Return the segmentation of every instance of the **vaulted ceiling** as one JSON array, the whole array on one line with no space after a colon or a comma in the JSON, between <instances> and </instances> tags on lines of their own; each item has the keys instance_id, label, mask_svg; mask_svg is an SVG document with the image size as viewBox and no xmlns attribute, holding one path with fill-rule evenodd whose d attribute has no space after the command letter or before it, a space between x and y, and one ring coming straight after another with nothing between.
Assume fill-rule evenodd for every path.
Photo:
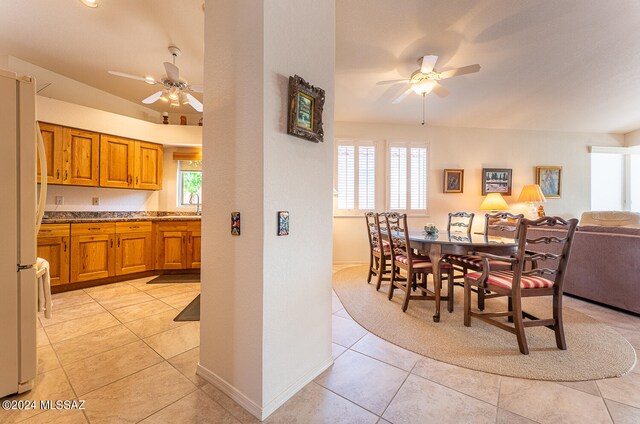
<instances>
[{"instance_id":1,"label":"vaulted ceiling","mask_svg":"<svg viewBox=\"0 0 640 424\"><path fill-rule=\"evenodd\" d=\"M390 102L407 87L402 84L376 86L377 81L408 77L418 66L417 59L426 54L438 55L437 71L479 63L481 72L441 81L450 94L442 99L432 93L425 98L427 125L623 133L640 128L640 38L636 36L640 15L640 3L627 0L569 0L558 2L543 0L336 0L336 120L345 121L380 122L419 124L422 118L422 97L412 93L398 105ZM44 0L14 1L3 0L0 16L0 55L10 55L137 103L158 89L140 82L108 75L108 69L157 78L164 76L162 62L172 60L166 48L171 44L179 46L183 53L177 60L182 76L191 84L201 84L203 79L204 23L203 0L101 0L100 8L92 9L83 6L79 0ZM165 107L157 104L156 111Z\"/></svg>"}]
</instances>

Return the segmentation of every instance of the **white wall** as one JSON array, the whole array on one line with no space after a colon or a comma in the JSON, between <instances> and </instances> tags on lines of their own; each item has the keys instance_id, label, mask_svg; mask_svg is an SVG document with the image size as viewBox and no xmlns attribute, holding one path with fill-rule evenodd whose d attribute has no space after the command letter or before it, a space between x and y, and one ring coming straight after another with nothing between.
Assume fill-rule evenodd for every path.
<instances>
[{"instance_id":1,"label":"white wall","mask_svg":"<svg viewBox=\"0 0 640 424\"><path fill-rule=\"evenodd\" d=\"M624 138L625 142L625 146L640 146L640 129L639 129L626 134L625 134Z\"/></svg>"},{"instance_id":2,"label":"white wall","mask_svg":"<svg viewBox=\"0 0 640 424\"><path fill-rule=\"evenodd\" d=\"M526 205L515 204L523 185L535 183L535 166L562 166L562 199L548 199L544 206L547 215L575 216L579 217L582 212L590 209L590 164L588 146L623 146L624 136L613 134L575 133L490 129L427 127L418 125L370 124L366 123L336 122L336 138L350 138L380 141L383 147L386 140L410 141L427 141L430 146L429 200L430 216L410 219L411 227L420 228L427 222L433 222L441 228L446 227L447 213L461 210L474 211L482 217L485 212L477 210L483 198L481 194L481 168L509 168L513 169L512 196L504 198L519 213L526 209ZM333 263L360 262L368 261L368 244L363 217L350 218L336 217L334 221L334 242ZM443 194L443 170L448 168L464 168L464 194ZM476 221L476 228L481 228L484 222L482 218Z\"/></svg>"},{"instance_id":3,"label":"white wall","mask_svg":"<svg viewBox=\"0 0 640 424\"><path fill-rule=\"evenodd\" d=\"M204 198L215 200L218 207L203 210L203 244L201 342L199 373L262 419L331 364L331 206L335 33L335 2L265 0L231 0L216 3L216 9L206 10L205 100L211 98L215 106L204 111L206 120L204 135ZM286 134L288 76L298 74L326 90L324 117L325 143L316 144ZM278 238L276 213L280 210L290 211L291 235ZM234 238L230 233L230 211L241 211L242 235Z\"/></svg>"}]
</instances>

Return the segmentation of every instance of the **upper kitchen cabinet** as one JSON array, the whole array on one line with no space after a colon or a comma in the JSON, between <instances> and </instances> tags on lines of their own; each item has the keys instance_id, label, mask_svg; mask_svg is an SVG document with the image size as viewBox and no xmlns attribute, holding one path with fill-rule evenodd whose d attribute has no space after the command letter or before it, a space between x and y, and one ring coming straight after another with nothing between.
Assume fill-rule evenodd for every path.
<instances>
[{"instance_id":1,"label":"upper kitchen cabinet","mask_svg":"<svg viewBox=\"0 0 640 424\"><path fill-rule=\"evenodd\" d=\"M45 149L47 166L47 184L62 184L64 172L63 161L63 132L62 127L45 123L39 123ZM40 163L38 160L37 165L38 182L40 180L41 171L40 167Z\"/></svg>"},{"instance_id":2,"label":"upper kitchen cabinet","mask_svg":"<svg viewBox=\"0 0 640 424\"><path fill-rule=\"evenodd\" d=\"M162 145L151 143L135 141L135 176L134 187L139 189L152 190L158 190L162 189L162 180L163 152Z\"/></svg>"},{"instance_id":3,"label":"upper kitchen cabinet","mask_svg":"<svg viewBox=\"0 0 640 424\"><path fill-rule=\"evenodd\" d=\"M136 142L132 140L103 134L100 138L100 187L125 188L134 188L135 159Z\"/></svg>"},{"instance_id":4,"label":"upper kitchen cabinet","mask_svg":"<svg viewBox=\"0 0 640 424\"><path fill-rule=\"evenodd\" d=\"M99 134L92 132L82 130L67 128L63 128L63 157L64 167L63 184L87 186L98 186L99 178Z\"/></svg>"},{"instance_id":5,"label":"upper kitchen cabinet","mask_svg":"<svg viewBox=\"0 0 640 424\"><path fill-rule=\"evenodd\" d=\"M161 145L152 143L137 141L109 135L101 135L100 148L100 187L131 188L150 190L160 190L162 186L162 171L163 151Z\"/></svg>"}]
</instances>

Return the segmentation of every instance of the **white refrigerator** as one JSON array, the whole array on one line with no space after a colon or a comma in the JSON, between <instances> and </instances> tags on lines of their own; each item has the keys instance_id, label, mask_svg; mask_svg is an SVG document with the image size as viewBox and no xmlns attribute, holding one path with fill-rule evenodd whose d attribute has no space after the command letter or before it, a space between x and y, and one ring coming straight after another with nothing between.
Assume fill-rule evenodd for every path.
<instances>
[{"instance_id":1,"label":"white refrigerator","mask_svg":"<svg viewBox=\"0 0 640 424\"><path fill-rule=\"evenodd\" d=\"M38 152L43 151L42 140L37 130L35 81L28 77L18 77L15 73L0 70L0 202L0 219L3 229L0 239L0 397L23 392L30 389L36 376L36 332L37 310L36 253L36 236L42 214L37 205L45 206L37 200L36 161ZM45 168L42 174L46 177L46 163Z\"/></svg>"}]
</instances>

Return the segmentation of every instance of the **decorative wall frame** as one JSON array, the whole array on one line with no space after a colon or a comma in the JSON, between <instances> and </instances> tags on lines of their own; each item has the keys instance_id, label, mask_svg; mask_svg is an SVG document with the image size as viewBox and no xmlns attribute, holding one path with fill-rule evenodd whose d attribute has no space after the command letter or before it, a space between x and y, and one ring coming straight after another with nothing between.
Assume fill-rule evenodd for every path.
<instances>
[{"instance_id":1,"label":"decorative wall frame","mask_svg":"<svg viewBox=\"0 0 640 424\"><path fill-rule=\"evenodd\" d=\"M482 168L482 195L485 195L489 193L499 193L503 195L510 196L512 187L512 169Z\"/></svg>"},{"instance_id":2,"label":"decorative wall frame","mask_svg":"<svg viewBox=\"0 0 640 424\"><path fill-rule=\"evenodd\" d=\"M240 212L231 212L231 235L238 236L241 234L240 216Z\"/></svg>"},{"instance_id":3,"label":"decorative wall frame","mask_svg":"<svg viewBox=\"0 0 640 424\"><path fill-rule=\"evenodd\" d=\"M289 234L289 212L287 211L278 211L278 230L277 235L280 236L285 236Z\"/></svg>"},{"instance_id":4,"label":"decorative wall frame","mask_svg":"<svg viewBox=\"0 0 640 424\"><path fill-rule=\"evenodd\" d=\"M561 181L562 167L558 166L538 166L536 169L536 182L540 187L543 193L546 198L561 198Z\"/></svg>"},{"instance_id":5,"label":"decorative wall frame","mask_svg":"<svg viewBox=\"0 0 640 424\"><path fill-rule=\"evenodd\" d=\"M323 138L324 134L322 116L325 97L325 91L308 83L302 78L297 75L289 77L288 104L288 118L287 133L314 142L323 142Z\"/></svg>"},{"instance_id":6,"label":"decorative wall frame","mask_svg":"<svg viewBox=\"0 0 640 424\"><path fill-rule=\"evenodd\" d=\"M444 169L444 193L463 193L464 175L464 169Z\"/></svg>"}]
</instances>

